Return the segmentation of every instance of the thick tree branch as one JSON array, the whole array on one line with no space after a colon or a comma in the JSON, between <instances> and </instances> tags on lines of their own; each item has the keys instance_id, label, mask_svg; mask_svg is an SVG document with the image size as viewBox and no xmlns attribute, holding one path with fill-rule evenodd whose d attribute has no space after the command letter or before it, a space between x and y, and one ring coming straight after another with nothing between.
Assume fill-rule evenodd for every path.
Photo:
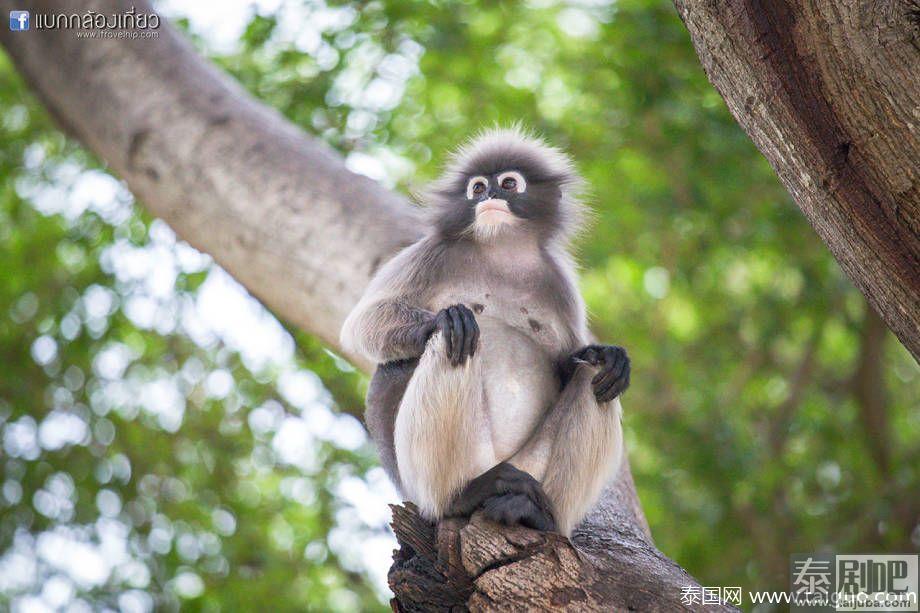
<instances>
[{"instance_id":1,"label":"thick tree branch","mask_svg":"<svg viewBox=\"0 0 920 613\"><path fill-rule=\"evenodd\" d=\"M189 44L164 22L156 39L78 39L72 30L16 32L0 27L0 41L60 125L108 163L153 214L166 220L181 238L208 254L278 314L338 349L338 328L378 265L417 236L414 212L404 200L372 181L347 171L340 156L246 94L239 86L193 52ZM519 610L543 597L532 592L562 573L594 577L588 594L599 603L640 603L645 611L680 609L680 587L699 584L653 547L627 464L573 538L582 554L556 537L539 536L543 544L559 554L546 555L519 590L481 591L509 610ZM32 1L32 12L119 12L135 6L137 13L151 10L147 1ZM506 542L502 551L519 548L507 558L521 561L535 550L508 531L492 526L488 539ZM487 545L469 530L461 540L468 548ZM567 592L558 596L579 607L578 594ZM2 12L20 7L10 0L0 0ZM475 575L477 583L492 575L482 567ZM348 355L367 370L370 365Z\"/></svg>"},{"instance_id":2,"label":"thick tree branch","mask_svg":"<svg viewBox=\"0 0 920 613\"><path fill-rule=\"evenodd\" d=\"M915 358L920 359L920 165L920 110L920 33L916 0L884 0L869 3L858 0L674 0L708 76L727 103L729 110L763 153L840 265Z\"/></svg>"},{"instance_id":3,"label":"thick tree branch","mask_svg":"<svg viewBox=\"0 0 920 613\"><path fill-rule=\"evenodd\" d=\"M277 313L336 348L339 327L378 264L416 236L412 210L401 197L381 188L376 182L347 170L341 156L244 92L239 85L197 55L188 42L164 22L156 40L78 39L74 31L56 30L13 32L0 27L0 41L55 118L117 173L153 214L165 220L183 239L208 254ZM151 10L146 3L44 1L31 2L32 12L84 13L88 8L107 15L134 7L138 12ZM15 2L2 1L3 12L15 8Z\"/></svg>"}]
</instances>

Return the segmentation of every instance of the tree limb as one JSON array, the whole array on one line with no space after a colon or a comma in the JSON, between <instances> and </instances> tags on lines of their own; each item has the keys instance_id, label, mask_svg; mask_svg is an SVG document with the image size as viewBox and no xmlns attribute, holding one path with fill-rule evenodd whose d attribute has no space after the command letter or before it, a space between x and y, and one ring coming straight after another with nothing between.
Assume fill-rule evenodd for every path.
<instances>
[{"instance_id":1,"label":"tree limb","mask_svg":"<svg viewBox=\"0 0 920 613\"><path fill-rule=\"evenodd\" d=\"M153 214L165 220L181 238L213 258L274 311L337 350L340 325L378 266L417 236L415 214L406 201L367 178L349 172L339 155L248 95L238 85L200 57L164 20L157 39L78 39L72 30L49 30L21 33L0 28L0 42L60 125L108 163ZM562 572L594 577L591 590L598 603L640 603L644 610L680 610L681 586L699 586L686 572L654 549L627 464L573 537L583 555L575 556L570 544L551 536L539 536L547 554L526 583L532 592ZM134 6L138 13L152 10L147 2L41 0L30 4L33 12L121 12ZM523 588L513 591L482 591L503 608L518 610L542 597ZM531 549L516 542L518 532L492 526L487 538L508 543L503 548L523 548L508 557L520 568ZM470 547L484 546L475 532L461 530L460 544ZM10 0L0 0L3 11L19 8ZM477 583L499 575L479 571ZM366 370L372 366L353 355L348 356Z\"/></svg>"},{"instance_id":2,"label":"tree limb","mask_svg":"<svg viewBox=\"0 0 920 613\"><path fill-rule=\"evenodd\" d=\"M77 39L74 30L46 30L22 33L0 28L0 42L56 120L122 177L151 213L165 220L184 240L208 254L279 315L321 338L328 346L338 348L338 331L348 311L379 264L417 236L412 211L404 199L369 179L348 171L340 155L243 91L238 84L197 55L189 43L163 20L157 40ZM135 7L137 12L152 11L148 4L108 0L93 2L46 0L31 3L32 12L83 13L89 8L105 15ZM14 2L2 0L3 11L14 8ZM367 369L369 365L350 355L350 359Z\"/></svg>"},{"instance_id":3,"label":"tree limb","mask_svg":"<svg viewBox=\"0 0 920 613\"><path fill-rule=\"evenodd\" d=\"M920 61L920 31L916 0L882 0L870 3L853 0L673 0L687 28L708 77L725 100L732 114L772 165L780 179L847 274L915 358L920 360L920 166L920 114L920 81L916 77Z\"/></svg>"}]
</instances>

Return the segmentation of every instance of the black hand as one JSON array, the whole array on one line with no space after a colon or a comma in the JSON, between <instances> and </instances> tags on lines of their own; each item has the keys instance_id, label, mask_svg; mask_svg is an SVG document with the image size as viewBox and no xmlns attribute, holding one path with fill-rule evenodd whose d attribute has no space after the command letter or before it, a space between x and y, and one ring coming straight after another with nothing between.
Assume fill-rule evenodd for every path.
<instances>
[{"instance_id":1,"label":"black hand","mask_svg":"<svg viewBox=\"0 0 920 613\"><path fill-rule=\"evenodd\" d=\"M630 382L630 361L625 349L619 346L599 345L589 345L576 352L571 358L575 361L582 361L600 369L591 381L598 402L609 402L626 391Z\"/></svg>"},{"instance_id":2,"label":"black hand","mask_svg":"<svg viewBox=\"0 0 920 613\"><path fill-rule=\"evenodd\" d=\"M448 359L453 366L458 366L468 358L473 356L478 345L479 329L473 312L464 305L458 304L442 310L435 316L435 329L441 332L444 337Z\"/></svg>"}]
</instances>

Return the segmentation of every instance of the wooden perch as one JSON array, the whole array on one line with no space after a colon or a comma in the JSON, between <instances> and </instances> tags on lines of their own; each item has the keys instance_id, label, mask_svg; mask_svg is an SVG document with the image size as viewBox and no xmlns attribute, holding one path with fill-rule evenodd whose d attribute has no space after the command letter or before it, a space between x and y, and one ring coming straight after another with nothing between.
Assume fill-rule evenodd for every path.
<instances>
[{"instance_id":1,"label":"wooden perch","mask_svg":"<svg viewBox=\"0 0 920 613\"><path fill-rule=\"evenodd\" d=\"M630 530L610 532L601 538L582 530L575 531L574 544L560 534L540 532L522 527L507 527L491 522L476 514L469 520L448 519L434 525L422 518L411 502L402 506L392 505L393 517L392 526L401 548L394 552L394 561L388 576L389 584L395 595L391 602L393 610L400 613L443 611L631 611L736 610L727 606L685 606L680 599L685 587L699 587L698 583L680 567L661 554L644 535Z\"/></svg>"}]
</instances>

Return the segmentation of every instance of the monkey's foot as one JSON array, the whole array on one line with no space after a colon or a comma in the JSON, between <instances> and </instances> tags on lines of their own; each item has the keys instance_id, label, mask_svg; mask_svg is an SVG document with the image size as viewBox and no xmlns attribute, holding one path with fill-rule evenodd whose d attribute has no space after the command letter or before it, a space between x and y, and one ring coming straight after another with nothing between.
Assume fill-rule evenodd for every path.
<instances>
[{"instance_id":1,"label":"monkey's foot","mask_svg":"<svg viewBox=\"0 0 920 613\"><path fill-rule=\"evenodd\" d=\"M546 531L555 531L556 527L551 503L538 481L529 474L506 462L502 462L471 481L460 493L448 509L446 516L468 516L481 508L488 519L508 525L520 524L530 528Z\"/></svg>"}]
</instances>

